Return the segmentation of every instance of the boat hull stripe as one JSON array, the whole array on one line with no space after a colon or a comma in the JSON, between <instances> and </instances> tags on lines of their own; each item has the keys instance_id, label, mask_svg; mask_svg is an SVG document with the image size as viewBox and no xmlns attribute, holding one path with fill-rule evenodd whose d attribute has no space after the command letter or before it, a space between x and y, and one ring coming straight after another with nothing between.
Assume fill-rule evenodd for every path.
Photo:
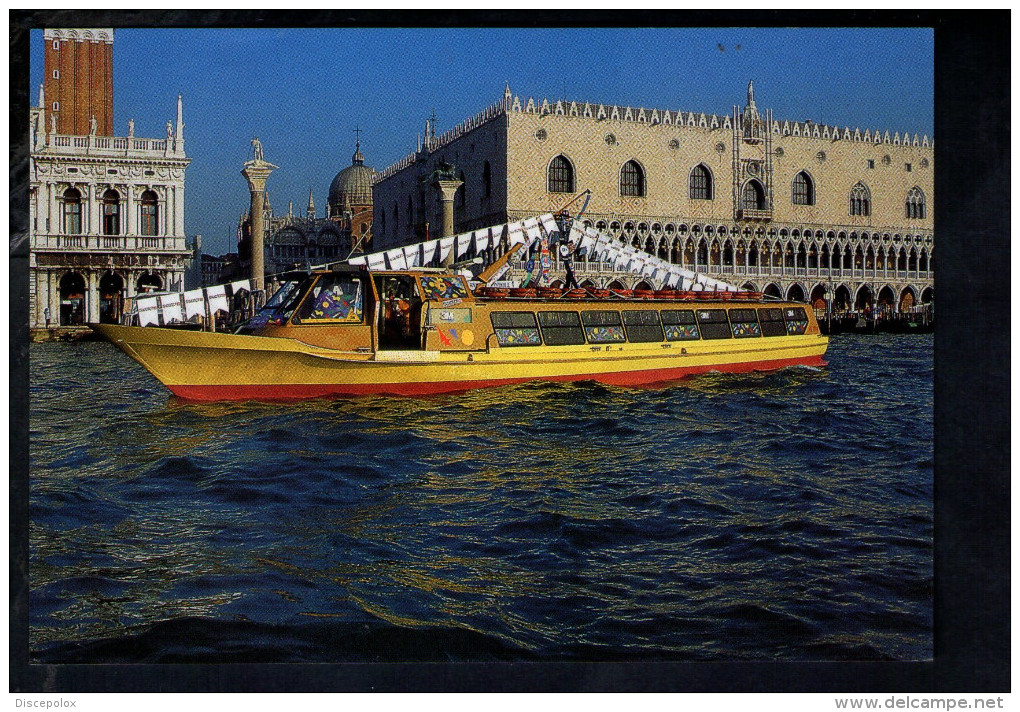
<instances>
[{"instance_id":1,"label":"boat hull stripe","mask_svg":"<svg viewBox=\"0 0 1020 712\"><path fill-rule=\"evenodd\" d=\"M766 360L737 363L600 373L465 381L386 383L263 384L251 385L190 385L176 384L167 386L174 394L184 399L204 401L225 400L288 400L321 397L381 394L407 396L469 391L478 388L515 384L531 381L592 381L621 386L635 386L669 382L708 372L740 373L773 370L796 365L820 367L827 365L820 354L794 358Z\"/></svg>"}]
</instances>

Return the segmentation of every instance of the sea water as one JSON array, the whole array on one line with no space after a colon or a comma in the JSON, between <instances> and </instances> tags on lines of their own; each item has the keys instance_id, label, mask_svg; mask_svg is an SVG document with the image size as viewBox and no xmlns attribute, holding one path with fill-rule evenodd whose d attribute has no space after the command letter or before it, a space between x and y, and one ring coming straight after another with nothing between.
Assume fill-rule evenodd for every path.
<instances>
[{"instance_id":1,"label":"sea water","mask_svg":"<svg viewBox=\"0 0 1020 712\"><path fill-rule=\"evenodd\" d=\"M34 344L30 351L29 637L33 662L286 662L552 660L922 660L932 658L933 522L933 345L931 335L845 336L831 339L825 368L791 368L767 374L711 374L656 388L617 388L591 382L526 384L427 398L368 397L288 403L193 403L175 398L138 365L106 343Z\"/></svg>"}]
</instances>

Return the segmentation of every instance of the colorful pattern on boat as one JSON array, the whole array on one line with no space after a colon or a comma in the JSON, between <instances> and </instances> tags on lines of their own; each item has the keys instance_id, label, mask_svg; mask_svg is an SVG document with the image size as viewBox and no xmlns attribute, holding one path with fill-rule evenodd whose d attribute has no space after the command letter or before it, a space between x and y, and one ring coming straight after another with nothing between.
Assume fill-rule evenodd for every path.
<instances>
[{"instance_id":1,"label":"colorful pattern on boat","mask_svg":"<svg viewBox=\"0 0 1020 712\"><path fill-rule=\"evenodd\" d=\"M619 342L624 342L626 339L622 326L589 326L585 328L585 333L589 342L596 343Z\"/></svg>"},{"instance_id":2,"label":"colorful pattern on boat","mask_svg":"<svg viewBox=\"0 0 1020 712\"><path fill-rule=\"evenodd\" d=\"M805 333L808 325L808 320L794 320L786 322L787 330L788 334L793 335L800 335Z\"/></svg>"},{"instance_id":3,"label":"colorful pattern on boat","mask_svg":"<svg viewBox=\"0 0 1020 712\"><path fill-rule=\"evenodd\" d=\"M541 337L538 328L497 328L495 331L498 343L502 346L535 345L542 345Z\"/></svg>"},{"instance_id":4,"label":"colorful pattern on boat","mask_svg":"<svg viewBox=\"0 0 1020 712\"><path fill-rule=\"evenodd\" d=\"M759 322L734 322L732 325L733 336L737 338L761 336L761 328ZM802 331L796 333L804 333Z\"/></svg>"},{"instance_id":5,"label":"colorful pattern on boat","mask_svg":"<svg viewBox=\"0 0 1020 712\"><path fill-rule=\"evenodd\" d=\"M360 287L357 283L349 282L341 282L333 286L332 290L325 290L316 297L316 304L309 315L310 319L324 319L353 322L361 322L362 316Z\"/></svg>"},{"instance_id":6,"label":"colorful pattern on boat","mask_svg":"<svg viewBox=\"0 0 1020 712\"><path fill-rule=\"evenodd\" d=\"M691 324L687 325L665 325L665 333L667 341L688 340L696 340L700 338L698 327L696 324Z\"/></svg>"},{"instance_id":7,"label":"colorful pattern on boat","mask_svg":"<svg viewBox=\"0 0 1020 712\"><path fill-rule=\"evenodd\" d=\"M446 300L458 298L467 298L469 295L462 279L442 276L423 276L421 279L421 284L424 295L427 300Z\"/></svg>"}]
</instances>

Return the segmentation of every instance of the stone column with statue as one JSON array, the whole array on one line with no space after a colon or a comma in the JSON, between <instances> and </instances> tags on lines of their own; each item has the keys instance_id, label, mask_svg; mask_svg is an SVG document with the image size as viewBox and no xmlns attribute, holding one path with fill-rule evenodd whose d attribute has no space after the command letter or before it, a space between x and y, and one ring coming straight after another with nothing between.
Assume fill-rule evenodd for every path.
<instances>
[{"instance_id":1,"label":"stone column with statue","mask_svg":"<svg viewBox=\"0 0 1020 712\"><path fill-rule=\"evenodd\" d=\"M437 190L442 209L442 229L440 237L448 237L454 235L454 203L456 192L464 183L456 177L453 165L440 162L432 175L430 184ZM454 262L456 249L452 249L447 258L443 262L443 266L449 266Z\"/></svg>"},{"instance_id":2,"label":"stone column with statue","mask_svg":"<svg viewBox=\"0 0 1020 712\"><path fill-rule=\"evenodd\" d=\"M251 196L250 209L251 231L251 278L254 290L263 290L265 285L264 240L265 227L264 223L265 185L270 173L279 167L264 161L262 143L256 137L252 140L254 159L245 163L241 173L247 181Z\"/></svg>"}]
</instances>

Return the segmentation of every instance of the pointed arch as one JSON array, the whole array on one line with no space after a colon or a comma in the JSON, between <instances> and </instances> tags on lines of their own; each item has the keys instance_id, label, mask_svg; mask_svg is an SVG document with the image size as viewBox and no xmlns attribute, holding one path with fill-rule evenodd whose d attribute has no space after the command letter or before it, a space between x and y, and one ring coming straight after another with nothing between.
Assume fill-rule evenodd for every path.
<instances>
[{"instance_id":1,"label":"pointed arch","mask_svg":"<svg viewBox=\"0 0 1020 712\"><path fill-rule=\"evenodd\" d=\"M482 177L482 188L483 190L482 199L491 197L492 191L492 174L490 162L486 160L483 164Z\"/></svg>"},{"instance_id":2,"label":"pointed arch","mask_svg":"<svg viewBox=\"0 0 1020 712\"><path fill-rule=\"evenodd\" d=\"M908 191L905 205L906 219L924 219L926 212L925 197L923 191L917 186L915 186Z\"/></svg>"},{"instance_id":3,"label":"pointed arch","mask_svg":"<svg viewBox=\"0 0 1020 712\"><path fill-rule=\"evenodd\" d=\"M767 209L767 205L764 187L758 179L750 179L743 187L741 191L741 206L742 210L763 210Z\"/></svg>"},{"instance_id":4,"label":"pointed arch","mask_svg":"<svg viewBox=\"0 0 1020 712\"><path fill-rule=\"evenodd\" d=\"M620 195L626 197L644 197L646 194L646 187L645 172L642 166L636 160L632 159L624 163L620 171Z\"/></svg>"},{"instance_id":5,"label":"pointed arch","mask_svg":"<svg viewBox=\"0 0 1020 712\"><path fill-rule=\"evenodd\" d=\"M714 197L714 182L712 174L707 165L700 163L691 170L689 177L689 197L693 200L712 200Z\"/></svg>"},{"instance_id":6,"label":"pointed arch","mask_svg":"<svg viewBox=\"0 0 1020 712\"><path fill-rule=\"evenodd\" d=\"M807 171L803 170L794 176L792 187L792 203L795 205L815 205L815 182Z\"/></svg>"},{"instance_id":7,"label":"pointed arch","mask_svg":"<svg viewBox=\"0 0 1020 712\"><path fill-rule=\"evenodd\" d=\"M575 192L575 171L572 163L565 155L561 154L556 156L550 161L547 171L547 190L551 193L571 193Z\"/></svg>"},{"instance_id":8,"label":"pointed arch","mask_svg":"<svg viewBox=\"0 0 1020 712\"><path fill-rule=\"evenodd\" d=\"M871 210L871 202L870 191L863 182L859 182L851 188L849 199L849 214L852 216L870 216Z\"/></svg>"}]
</instances>

